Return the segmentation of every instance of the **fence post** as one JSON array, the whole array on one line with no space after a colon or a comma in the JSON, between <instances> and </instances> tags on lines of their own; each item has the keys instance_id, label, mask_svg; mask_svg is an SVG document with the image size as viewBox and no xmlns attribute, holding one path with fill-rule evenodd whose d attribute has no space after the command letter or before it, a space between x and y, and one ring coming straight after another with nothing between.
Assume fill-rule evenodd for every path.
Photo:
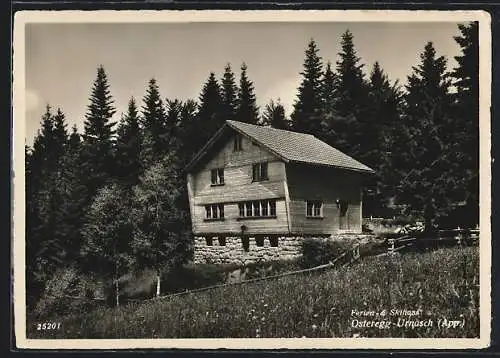
<instances>
[{"instance_id":1,"label":"fence post","mask_svg":"<svg viewBox=\"0 0 500 358\"><path fill-rule=\"evenodd\" d=\"M390 254L390 255L394 254L395 250L395 240L391 238L391 239L388 240L389 246L388 250L388 254Z\"/></svg>"},{"instance_id":2,"label":"fence post","mask_svg":"<svg viewBox=\"0 0 500 358\"><path fill-rule=\"evenodd\" d=\"M354 261L360 258L360 253L359 246L360 245L356 246L353 250L352 254L353 258Z\"/></svg>"}]
</instances>

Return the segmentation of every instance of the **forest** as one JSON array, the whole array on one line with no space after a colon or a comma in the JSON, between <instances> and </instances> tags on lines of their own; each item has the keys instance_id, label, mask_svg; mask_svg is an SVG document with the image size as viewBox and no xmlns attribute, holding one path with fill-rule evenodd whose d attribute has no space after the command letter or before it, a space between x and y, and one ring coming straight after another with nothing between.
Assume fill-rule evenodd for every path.
<instances>
[{"instance_id":1,"label":"forest","mask_svg":"<svg viewBox=\"0 0 500 358\"><path fill-rule=\"evenodd\" d=\"M47 106L32 146L25 146L26 210L26 273L28 306L35 304L58 268L75 267L80 271L111 276L115 279L132 270L150 269L158 272L167 267L176 267L189 261L192 254L192 238L184 166L228 119L312 134L322 140L374 169L376 173L365 183L363 209L364 216L387 217L408 217L425 222L426 228L476 226L479 221L479 58L478 23L458 24L455 40L460 48L456 68L450 68L445 57L439 55L432 42L423 44L418 63L410 70L405 86L393 81L378 63L370 64L369 74L356 51L353 34L347 29L340 38L341 50L334 62L323 57L314 38L306 45L303 68L296 71L301 78L292 113L287 114L278 97L259 109L249 67L242 63L239 79L228 62L220 79L211 71L197 99L163 98L157 81L149 78L143 99L132 98L118 120L112 92L112 83L103 66L99 66L90 94L83 130L79 132L75 126L69 129L63 108Z\"/></svg>"}]
</instances>

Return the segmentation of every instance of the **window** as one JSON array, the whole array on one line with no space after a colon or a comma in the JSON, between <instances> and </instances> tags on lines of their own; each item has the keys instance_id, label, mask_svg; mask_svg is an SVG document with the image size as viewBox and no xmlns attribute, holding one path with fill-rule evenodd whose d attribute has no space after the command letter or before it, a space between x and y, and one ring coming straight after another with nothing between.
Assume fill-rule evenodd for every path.
<instances>
[{"instance_id":1,"label":"window","mask_svg":"<svg viewBox=\"0 0 500 358\"><path fill-rule=\"evenodd\" d=\"M260 216L260 204L262 204L258 201L254 201L256 202L253 202L253 215L256 216Z\"/></svg>"},{"instance_id":2,"label":"window","mask_svg":"<svg viewBox=\"0 0 500 358\"><path fill-rule=\"evenodd\" d=\"M207 246L213 246L213 238L211 237L206 237L206 242Z\"/></svg>"},{"instance_id":3,"label":"window","mask_svg":"<svg viewBox=\"0 0 500 358\"><path fill-rule=\"evenodd\" d=\"M205 206L206 214L206 219L208 220L212 220L223 219L224 217L224 205L222 204L213 204L211 205L207 205Z\"/></svg>"},{"instance_id":4,"label":"window","mask_svg":"<svg viewBox=\"0 0 500 358\"><path fill-rule=\"evenodd\" d=\"M264 237L262 236L257 236L256 238L255 236L256 246L261 247L265 246L264 245Z\"/></svg>"},{"instance_id":5,"label":"window","mask_svg":"<svg viewBox=\"0 0 500 358\"><path fill-rule=\"evenodd\" d=\"M226 246L226 237L218 237L218 241L220 246Z\"/></svg>"},{"instance_id":6,"label":"window","mask_svg":"<svg viewBox=\"0 0 500 358\"><path fill-rule=\"evenodd\" d=\"M234 144L233 151L236 152L242 151L242 139L241 135L236 135L234 139Z\"/></svg>"},{"instance_id":7,"label":"window","mask_svg":"<svg viewBox=\"0 0 500 358\"><path fill-rule=\"evenodd\" d=\"M222 168L218 168L216 169L212 169L211 172L211 185L213 186L220 185L224 185L224 169Z\"/></svg>"},{"instance_id":8,"label":"window","mask_svg":"<svg viewBox=\"0 0 500 358\"><path fill-rule=\"evenodd\" d=\"M306 217L316 217L321 218L323 215L323 209L322 211L323 203L320 201L316 200L314 201L307 201L306 204Z\"/></svg>"},{"instance_id":9,"label":"window","mask_svg":"<svg viewBox=\"0 0 500 358\"><path fill-rule=\"evenodd\" d=\"M252 168L252 181L259 181L268 180L268 163L257 163L259 164L254 164Z\"/></svg>"},{"instance_id":10,"label":"window","mask_svg":"<svg viewBox=\"0 0 500 358\"><path fill-rule=\"evenodd\" d=\"M246 205L246 211L245 216L253 216L252 212L252 208L253 208L252 202L248 202L244 205Z\"/></svg>"},{"instance_id":11,"label":"window","mask_svg":"<svg viewBox=\"0 0 500 358\"><path fill-rule=\"evenodd\" d=\"M269 210L269 201L267 200L263 200L265 201L261 201L262 212L262 216L268 216Z\"/></svg>"},{"instance_id":12,"label":"window","mask_svg":"<svg viewBox=\"0 0 500 358\"><path fill-rule=\"evenodd\" d=\"M269 200L251 201L238 204L239 210L239 217L242 218L248 217L263 218L268 217L272 218L276 217L276 200L274 199Z\"/></svg>"}]
</instances>

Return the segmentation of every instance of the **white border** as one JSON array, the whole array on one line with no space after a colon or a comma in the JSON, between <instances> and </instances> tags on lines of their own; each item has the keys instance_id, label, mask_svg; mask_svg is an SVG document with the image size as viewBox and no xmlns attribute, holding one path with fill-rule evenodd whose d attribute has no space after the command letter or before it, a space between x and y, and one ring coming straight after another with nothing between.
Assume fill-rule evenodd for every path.
<instances>
[{"instance_id":1,"label":"white border","mask_svg":"<svg viewBox=\"0 0 500 358\"><path fill-rule=\"evenodd\" d=\"M375 10L302 10L240 11L211 10L193 11L141 11L23 11L15 13L13 40L13 180L13 246L12 258L14 274L14 309L15 339L17 348L42 349L131 349L135 348L236 349L429 349L476 349L488 347L490 343L491 325L491 169L491 141L490 118L491 92L491 17L486 11L439 11L417 10L413 11ZM213 21L239 22L454 22L479 21L480 55L480 227L480 339L362 338L349 338L315 339L309 338L279 339L93 339L43 340L26 338L25 267L25 213L24 164L25 123L25 23L116 23L209 22Z\"/></svg>"}]
</instances>

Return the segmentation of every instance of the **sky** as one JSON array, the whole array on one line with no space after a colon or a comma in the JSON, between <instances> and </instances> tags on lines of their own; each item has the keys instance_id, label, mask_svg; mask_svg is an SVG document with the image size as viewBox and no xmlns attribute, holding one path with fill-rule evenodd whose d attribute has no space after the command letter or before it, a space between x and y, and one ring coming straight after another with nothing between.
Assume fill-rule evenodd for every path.
<instances>
[{"instance_id":1,"label":"sky","mask_svg":"<svg viewBox=\"0 0 500 358\"><path fill-rule=\"evenodd\" d=\"M149 79L154 77L157 81L163 98L198 99L202 87L212 70L220 79L226 64L230 63L238 81L242 62L246 62L248 77L254 84L258 105L262 108L272 99L279 99L285 107L287 116L291 113L300 81L305 49L311 37L318 43L320 57L334 65L338 58L341 36L348 28L353 34L356 51L364 65L364 71L367 75L377 60L392 81L397 80L404 85L407 76L420 61L419 57L427 41L433 41L437 54L446 56L450 69L456 67L454 56L460 55L460 49L452 37L458 35L457 23L448 22L416 23L402 22L320 22L264 22L258 23L240 22L188 22L184 23L92 23L26 24L26 143L30 146L40 126L40 120L48 103L55 109L60 107L65 114L70 128L74 123L81 131L92 85L96 77L97 67L103 65L107 73L117 112L114 119L118 121L132 95L141 104Z\"/></svg>"}]
</instances>

